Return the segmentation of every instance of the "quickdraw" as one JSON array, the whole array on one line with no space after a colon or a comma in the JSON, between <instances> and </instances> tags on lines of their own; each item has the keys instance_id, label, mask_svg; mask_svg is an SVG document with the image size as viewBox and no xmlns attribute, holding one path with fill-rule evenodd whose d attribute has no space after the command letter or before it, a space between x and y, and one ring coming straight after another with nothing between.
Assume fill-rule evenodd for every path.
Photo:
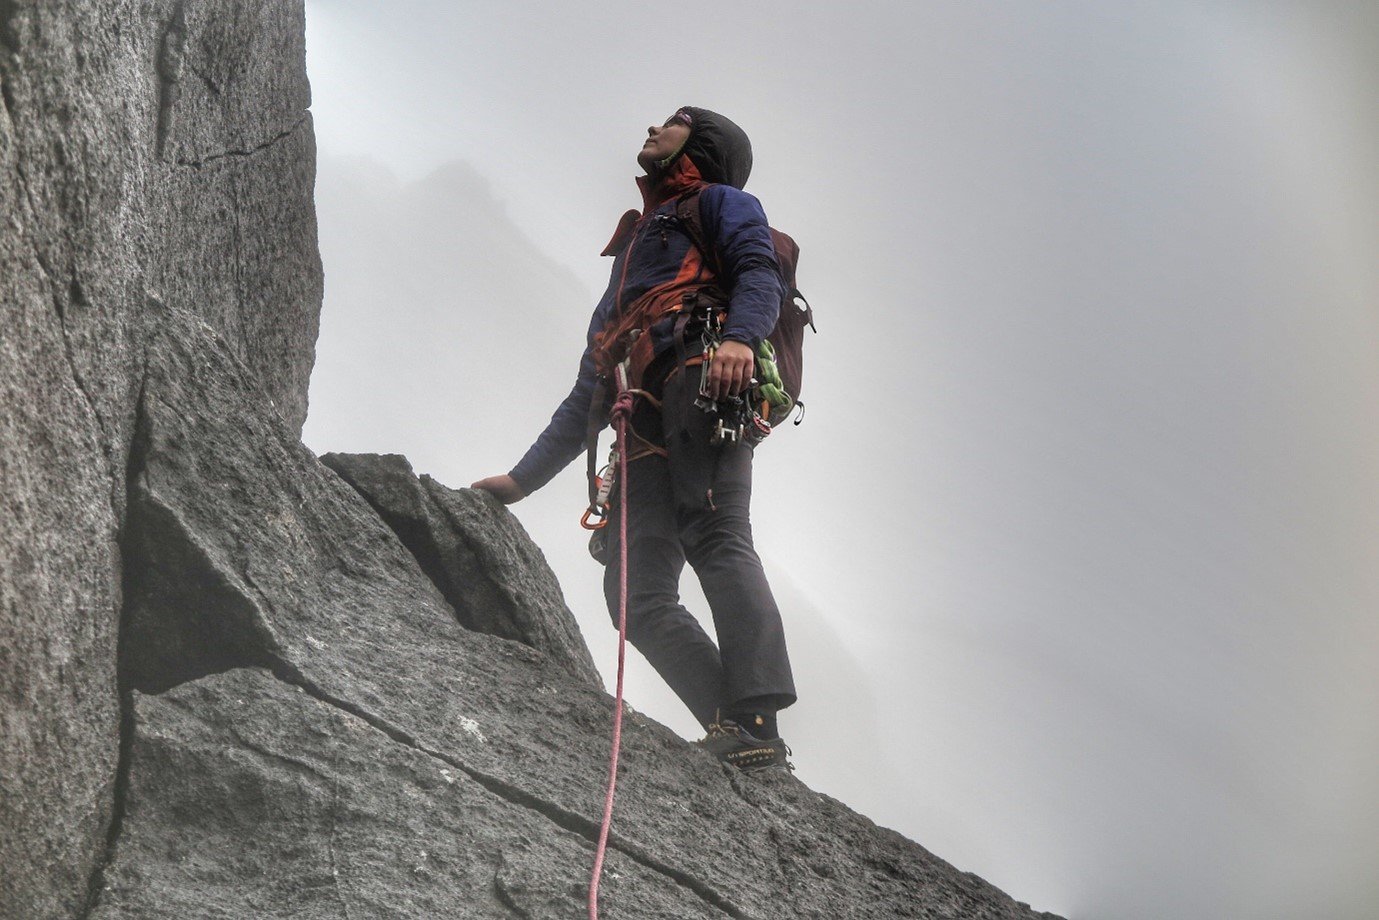
<instances>
[{"instance_id":1,"label":"quickdraw","mask_svg":"<svg viewBox=\"0 0 1379 920\"><path fill-rule=\"evenodd\" d=\"M595 493L588 508L583 512L580 523L585 530L600 531L608 525L611 514L611 496L616 485L622 456L616 440L610 451L607 463L595 476ZM666 454L664 450L646 442L633 431L629 422L625 437L634 438L641 443L637 449L625 447L628 463L650 453ZM659 409L660 401L642 389L631 388L618 391L633 397L641 397ZM625 364L619 366L617 373L620 387L626 382Z\"/></svg>"},{"instance_id":2,"label":"quickdraw","mask_svg":"<svg viewBox=\"0 0 1379 920\"><path fill-rule=\"evenodd\" d=\"M584 529L594 531L600 530L607 526L611 508L611 495L616 479L616 472L618 464L618 451L616 445L610 450L609 461L597 476L597 491L595 499L582 515L580 523Z\"/></svg>"}]
</instances>

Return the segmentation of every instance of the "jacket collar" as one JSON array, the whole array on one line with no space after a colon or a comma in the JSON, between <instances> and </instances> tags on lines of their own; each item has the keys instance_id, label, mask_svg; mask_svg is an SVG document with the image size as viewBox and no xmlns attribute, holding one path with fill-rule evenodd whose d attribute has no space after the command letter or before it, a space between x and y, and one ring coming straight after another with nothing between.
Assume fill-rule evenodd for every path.
<instances>
[{"instance_id":1,"label":"jacket collar","mask_svg":"<svg viewBox=\"0 0 1379 920\"><path fill-rule=\"evenodd\" d=\"M643 215L647 214L665 202L708 184L688 156L680 155L666 171L654 177L647 175L638 177L636 181L643 198Z\"/></svg>"},{"instance_id":2,"label":"jacket collar","mask_svg":"<svg viewBox=\"0 0 1379 920\"><path fill-rule=\"evenodd\" d=\"M640 218L644 217L666 202L694 190L708 185L690 159L682 155L663 173L655 178L645 175L636 178L643 200L643 211L630 210L623 215L611 239L600 255L607 256L617 255L630 237Z\"/></svg>"}]
</instances>

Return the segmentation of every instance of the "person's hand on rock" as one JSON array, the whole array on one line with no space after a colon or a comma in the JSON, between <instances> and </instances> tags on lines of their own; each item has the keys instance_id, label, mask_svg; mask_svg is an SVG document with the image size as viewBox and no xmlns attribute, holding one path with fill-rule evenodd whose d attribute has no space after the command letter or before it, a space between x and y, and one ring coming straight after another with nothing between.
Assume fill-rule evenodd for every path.
<instances>
[{"instance_id":1,"label":"person's hand on rock","mask_svg":"<svg viewBox=\"0 0 1379 920\"><path fill-rule=\"evenodd\" d=\"M506 474L481 479L473 483L471 488L483 490L492 494L505 504L512 504L524 498L526 494L511 476Z\"/></svg>"}]
</instances>

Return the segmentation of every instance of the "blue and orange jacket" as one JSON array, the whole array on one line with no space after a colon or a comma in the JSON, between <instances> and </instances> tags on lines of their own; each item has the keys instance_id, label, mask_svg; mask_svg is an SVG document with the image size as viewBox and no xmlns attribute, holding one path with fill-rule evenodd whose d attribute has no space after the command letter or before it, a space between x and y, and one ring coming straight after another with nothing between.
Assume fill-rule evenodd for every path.
<instances>
[{"instance_id":1,"label":"blue and orange jacket","mask_svg":"<svg viewBox=\"0 0 1379 920\"><path fill-rule=\"evenodd\" d=\"M659 320L650 326L650 339L655 355L673 348L674 315L687 294L712 282L730 294L722 338L742 342L754 348L774 329L784 291L764 209L755 197L727 184L706 184L690 159L683 157L654 184L644 177L638 180L645 204L641 212L628 212L605 253L615 256L609 285L593 312L576 381L544 430L510 474L527 495L539 489L583 451L591 404L597 385L599 335L633 313L647 313ZM704 236L713 248L717 279L676 216L676 200L697 188Z\"/></svg>"}]
</instances>

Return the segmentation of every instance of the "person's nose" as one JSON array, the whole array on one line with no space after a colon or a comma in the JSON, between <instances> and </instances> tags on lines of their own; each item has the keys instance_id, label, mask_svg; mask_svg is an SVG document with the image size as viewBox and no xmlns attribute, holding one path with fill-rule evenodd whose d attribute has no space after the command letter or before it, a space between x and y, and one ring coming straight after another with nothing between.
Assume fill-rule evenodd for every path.
<instances>
[{"instance_id":1,"label":"person's nose","mask_svg":"<svg viewBox=\"0 0 1379 920\"><path fill-rule=\"evenodd\" d=\"M647 132L649 137L654 137L661 131L661 126L652 125L648 127Z\"/></svg>"}]
</instances>

